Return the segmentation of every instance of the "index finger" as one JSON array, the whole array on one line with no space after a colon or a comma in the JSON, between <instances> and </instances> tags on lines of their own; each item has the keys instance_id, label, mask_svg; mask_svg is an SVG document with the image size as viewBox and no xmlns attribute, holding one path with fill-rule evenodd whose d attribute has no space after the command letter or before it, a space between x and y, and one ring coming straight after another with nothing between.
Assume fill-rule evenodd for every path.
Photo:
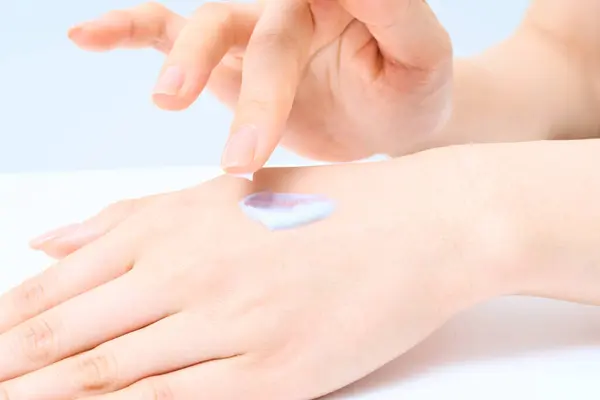
<instances>
[{"instance_id":1,"label":"index finger","mask_svg":"<svg viewBox=\"0 0 600 400\"><path fill-rule=\"evenodd\" d=\"M229 140L223 156L223 166L229 173L251 173L262 167L278 144L283 134L294 100L297 88L307 63L314 30L311 11L307 0L268 1L248 44L244 60L242 85Z\"/></svg>"}]
</instances>

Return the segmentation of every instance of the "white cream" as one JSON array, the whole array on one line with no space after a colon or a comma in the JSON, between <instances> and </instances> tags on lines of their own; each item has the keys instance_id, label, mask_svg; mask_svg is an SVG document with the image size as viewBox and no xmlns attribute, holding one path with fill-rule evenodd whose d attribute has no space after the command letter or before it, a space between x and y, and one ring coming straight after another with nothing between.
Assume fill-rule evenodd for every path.
<instances>
[{"instance_id":1,"label":"white cream","mask_svg":"<svg viewBox=\"0 0 600 400\"><path fill-rule=\"evenodd\" d=\"M335 203L323 196L308 194L291 194L264 192L260 192L247 197L240 202L240 205L245 214L252 219L261 223L272 230L290 229L321 220L326 218L335 210Z\"/></svg>"}]
</instances>

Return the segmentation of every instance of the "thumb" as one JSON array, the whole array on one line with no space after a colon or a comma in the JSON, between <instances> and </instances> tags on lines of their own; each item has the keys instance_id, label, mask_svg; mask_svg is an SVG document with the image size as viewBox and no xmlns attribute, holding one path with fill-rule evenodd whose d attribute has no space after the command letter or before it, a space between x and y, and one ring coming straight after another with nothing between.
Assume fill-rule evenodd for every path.
<instances>
[{"instance_id":1,"label":"thumb","mask_svg":"<svg viewBox=\"0 0 600 400\"><path fill-rule=\"evenodd\" d=\"M406 71L407 67L416 70L431 71L452 62L452 47L450 37L437 18L433 11L425 0L353 0L339 0L345 9L355 18L365 24L368 29L377 42L381 54L386 62L385 67L391 70L395 68Z\"/></svg>"}]
</instances>

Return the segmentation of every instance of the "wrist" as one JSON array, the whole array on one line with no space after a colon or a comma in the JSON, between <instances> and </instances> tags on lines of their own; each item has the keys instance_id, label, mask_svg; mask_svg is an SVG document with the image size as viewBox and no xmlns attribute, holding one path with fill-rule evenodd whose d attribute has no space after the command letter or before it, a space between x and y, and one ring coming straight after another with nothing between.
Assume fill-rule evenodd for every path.
<instances>
[{"instance_id":1,"label":"wrist","mask_svg":"<svg viewBox=\"0 0 600 400\"><path fill-rule=\"evenodd\" d=\"M597 110L600 105L600 79L594 82L589 63L564 53L555 45L531 29L522 28L515 35L479 55L455 61L454 76L453 107L450 119L438 136L435 146L469 143L488 143L595 137L600 127L600 119Z\"/></svg>"},{"instance_id":2,"label":"wrist","mask_svg":"<svg viewBox=\"0 0 600 400\"><path fill-rule=\"evenodd\" d=\"M374 164L374 168L380 168L369 180L380 182L380 197L385 197L387 201L376 208L382 212L393 209L395 213L378 216L392 222L394 229L391 237L397 253L403 251L402 243L415 241L406 239L422 235L420 242L425 246L422 250L428 263L435 266L434 286L447 296L441 300L447 303L450 309L461 310L495 297L511 293L521 280L520 271L513 267L516 261L521 259L522 243L514 233L515 225L502 215L503 210L495 207L490 199L493 194L488 181L484 175L486 159L479 155L479 146L466 145L437 148L397 159L390 162Z\"/></svg>"},{"instance_id":3,"label":"wrist","mask_svg":"<svg viewBox=\"0 0 600 400\"><path fill-rule=\"evenodd\" d=\"M475 146L471 156L474 192L478 194L483 209L480 227L486 263L496 265L494 278L500 282L498 295L529 295L594 304L600 304L600 221L600 194L597 183L599 178L597 156L600 146L600 140L586 142L571 141L563 142L534 142L528 143Z\"/></svg>"},{"instance_id":4,"label":"wrist","mask_svg":"<svg viewBox=\"0 0 600 400\"><path fill-rule=\"evenodd\" d=\"M262 170L255 174L254 181L260 191L264 189L286 192L317 193L332 198L338 205L335 213L327 220L314 227L315 232L339 231L338 235L324 235L343 238L348 234L361 236L361 247L346 250L357 251L382 273L401 280L403 271L416 268L426 275L427 289L439 296L438 303L450 312L463 309L494 296L502 290L499 280L493 278L495 266L485 265L486 270L477 270L482 264L482 248L477 242L481 239L472 233L472 228L480 214L474 210L475 199L467 194L468 181L463 178L460 163L455 158L455 152L445 148L439 148L384 162L339 165L303 168L271 168ZM336 246L344 246L342 241Z\"/></svg>"},{"instance_id":5,"label":"wrist","mask_svg":"<svg viewBox=\"0 0 600 400\"><path fill-rule=\"evenodd\" d=\"M494 175L502 175L502 165L491 162L499 154L498 161L503 161L499 147L508 146L503 144L480 144L448 147L436 150L439 163L438 169L448 171L448 176L442 179L443 184L448 186L445 193L439 193L439 199L445 199L446 214L454 220L460 278L462 289L471 305L501 296L515 294L523 286L529 272L524 261L527 257L526 237L515 220L510 208L502 200L502 192L505 188L500 179Z\"/></svg>"},{"instance_id":6,"label":"wrist","mask_svg":"<svg viewBox=\"0 0 600 400\"><path fill-rule=\"evenodd\" d=\"M390 240L391 253L382 257L397 259L400 253L416 250L423 257L425 266L434 266L433 284L442 295L439 301L453 311L462 310L495 297L512 293L524 278L525 271L515 268L516 263L523 258L523 240L516 233L516 224L504 215L504 209L496 206L493 200L494 191L485 175L487 159L480 150L480 146L465 145L436 148L382 163L364 164L364 185L359 185L357 180L347 193L356 193L357 189L370 191L369 196L376 195L379 200L376 207L371 207L371 215L362 223L369 224L369 219L386 220L390 227L385 238L372 236L371 240ZM415 243L414 237L420 237L423 249L407 249L403 247L404 243ZM360 207L370 202L368 197Z\"/></svg>"}]
</instances>

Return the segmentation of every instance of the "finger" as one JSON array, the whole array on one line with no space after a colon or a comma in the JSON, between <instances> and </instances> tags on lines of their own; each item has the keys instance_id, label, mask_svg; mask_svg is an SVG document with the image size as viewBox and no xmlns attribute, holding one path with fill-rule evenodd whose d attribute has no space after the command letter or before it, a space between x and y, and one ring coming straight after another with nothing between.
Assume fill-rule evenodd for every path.
<instances>
[{"instance_id":1,"label":"finger","mask_svg":"<svg viewBox=\"0 0 600 400\"><path fill-rule=\"evenodd\" d=\"M242 80L241 70L237 68L227 66L222 64L214 70L208 83L207 87L217 99L228 107L232 109L236 106L239 96L239 92Z\"/></svg>"},{"instance_id":2,"label":"finger","mask_svg":"<svg viewBox=\"0 0 600 400\"><path fill-rule=\"evenodd\" d=\"M241 361L242 357L236 357L229 359L212 361L167 374L149 378L140 381L122 390L88 398L84 400L129 400L133 399L140 400L175 399L179 400L196 399L227 400L234 399L261 399L276 398L269 395L271 388L267 385L262 385L258 377L258 373L252 373L247 370Z\"/></svg>"},{"instance_id":3,"label":"finger","mask_svg":"<svg viewBox=\"0 0 600 400\"><path fill-rule=\"evenodd\" d=\"M440 64L450 63L452 58L452 48L449 36L425 0L375 0L367 2L363 0L340 0L341 4L356 18L365 24L377 42L378 49L386 61L384 66L391 71L398 70L406 71L407 67L417 70L425 70L430 71L440 66Z\"/></svg>"},{"instance_id":4,"label":"finger","mask_svg":"<svg viewBox=\"0 0 600 400\"><path fill-rule=\"evenodd\" d=\"M213 71L232 47L245 45L249 39L257 19L256 7L242 4L204 3L194 14L180 33L163 67L158 81L154 91L154 101L161 108L172 110L180 110L186 108L194 102L203 90Z\"/></svg>"},{"instance_id":5,"label":"finger","mask_svg":"<svg viewBox=\"0 0 600 400\"><path fill-rule=\"evenodd\" d=\"M171 308L169 293L155 291L159 286L156 279L145 279L133 271L125 275L65 302L19 325L0 336L0 354L4 354L0 361L0 381L16 377L48 365L92 348L111 339L141 328L161 319L175 312Z\"/></svg>"},{"instance_id":6,"label":"finger","mask_svg":"<svg viewBox=\"0 0 600 400\"><path fill-rule=\"evenodd\" d=\"M207 361L228 358L240 353L235 351L234 343L241 347L240 342L224 332L231 332L231 329L224 331L221 326L212 321L190 313L180 313L161 320L145 328L120 337L104 344L88 352L65 360L6 383L3 387L10 399L27 399L34 398L36 393L44 393L44 399L77 398L119 390L145 378L175 371Z\"/></svg>"},{"instance_id":7,"label":"finger","mask_svg":"<svg viewBox=\"0 0 600 400\"><path fill-rule=\"evenodd\" d=\"M281 139L294 99L297 88L308 60L313 32L313 25L309 4L304 0L270 1L266 6L248 44L244 60L242 84L231 133L223 155L222 164L225 170L232 173L251 173L263 166Z\"/></svg>"},{"instance_id":8,"label":"finger","mask_svg":"<svg viewBox=\"0 0 600 400\"><path fill-rule=\"evenodd\" d=\"M168 53L186 22L185 18L169 10L158 3L148 3L129 10L122 10L109 12L99 19L78 25L69 31L69 38L82 48L92 51L105 51L123 47L130 48L138 48L153 47L160 51Z\"/></svg>"},{"instance_id":9,"label":"finger","mask_svg":"<svg viewBox=\"0 0 600 400\"><path fill-rule=\"evenodd\" d=\"M0 297L0 334L22 322L54 307L78 295L103 284L124 274L132 268L134 257L131 237L116 233L112 233L100 239L92 246L86 247L74 253ZM5 358L1 356L0 363Z\"/></svg>"},{"instance_id":10,"label":"finger","mask_svg":"<svg viewBox=\"0 0 600 400\"><path fill-rule=\"evenodd\" d=\"M160 199L163 195L155 195L137 199L131 199L117 202L107 207L98 214L79 224L73 224L44 234L32 240L29 245L34 249L42 251L51 257L61 259L89 244L108 233L126 219L144 207Z\"/></svg>"}]
</instances>

